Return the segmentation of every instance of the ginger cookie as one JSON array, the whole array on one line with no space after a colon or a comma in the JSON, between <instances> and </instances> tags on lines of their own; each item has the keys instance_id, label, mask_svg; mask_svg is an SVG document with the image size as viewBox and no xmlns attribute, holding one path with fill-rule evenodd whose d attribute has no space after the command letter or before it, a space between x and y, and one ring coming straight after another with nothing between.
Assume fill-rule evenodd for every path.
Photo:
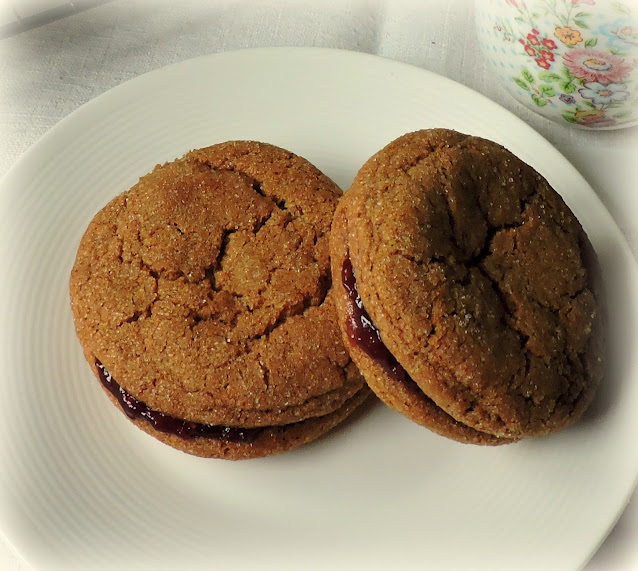
<instances>
[{"instance_id":1,"label":"ginger cookie","mask_svg":"<svg viewBox=\"0 0 638 571\"><path fill-rule=\"evenodd\" d=\"M77 333L88 361L107 394L141 429L174 447L199 456L239 459L277 454L319 437L347 417L365 398L369 391L342 342L334 308L329 261L329 228L341 191L333 182L303 158L275 146L251 141L232 141L189 152L181 158L158 166L129 190L110 201L92 220L80 243L70 281L71 304Z\"/></svg>"},{"instance_id":2,"label":"ginger cookie","mask_svg":"<svg viewBox=\"0 0 638 571\"><path fill-rule=\"evenodd\" d=\"M498 444L553 433L575 423L590 403L603 374L604 323L598 265L592 246L574 214L540 174L497 143L440 128L405 134L366 161L342 199L334 217L331 242L332 269L340 327L353 358L373 391L385 402L414 421L457 441L480 444Z\"/></svg>"}]
</instances>

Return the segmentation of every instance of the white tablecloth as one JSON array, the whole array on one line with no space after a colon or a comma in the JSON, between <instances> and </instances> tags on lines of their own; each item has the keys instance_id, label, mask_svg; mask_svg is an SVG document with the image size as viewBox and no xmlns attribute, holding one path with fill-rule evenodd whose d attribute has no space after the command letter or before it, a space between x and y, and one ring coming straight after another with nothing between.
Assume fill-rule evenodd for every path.
<instances>
[{"instance_id":1,"label":"white tablecloth","mask_svg":"<svg viewBox=\"0 0 638 571\"><path fill-rule=\"evenodd\" d=\"M549 140L588 180L616 221L636 255L638 251L638 128L607 132L586 132L555 124L525 109L502 90L482 60L473 27L473 7L470 0L313 0L271 0L260 2L244 0L116 0L109 2L63 2L52 0L0 0L0 32L9 37L0 38L0 130L3 142L0 146L0 176L43 134L79 106L124 81L164 65L204 54L250 47L277 46L321 46L366 52L409 63L451 78L483 94L515 113ZM638 569L638 499L635 493L630 505L604 544L587 567L587 571ZM27 568L0 537L0 570L21 570Z\"/></svg>"}]
</instances>

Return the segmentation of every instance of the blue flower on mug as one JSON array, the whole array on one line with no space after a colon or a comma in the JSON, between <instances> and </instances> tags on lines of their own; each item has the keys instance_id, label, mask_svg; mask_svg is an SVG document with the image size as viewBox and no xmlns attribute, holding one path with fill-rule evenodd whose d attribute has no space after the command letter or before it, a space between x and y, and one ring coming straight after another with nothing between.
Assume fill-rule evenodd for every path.
<instances>
[{"instance_id":1,"label":"blue flower on mug","mask_svg":"<svg viewBox=\"0 0 638 571\"><path fill-rule=\"evenodd\" d=\"M571 95L564 93L560 95L559 99L564 103L570 105L575 103L576 99Z\"/></svg>"},{"instance_id":2,"label":"blue flower on mug","mask_svg":"<svg viewBox=\"0 0 638 571\"><path fill-rule=\"evenodd\" d=\"M594 104L601 105L606 105L623 101L628 97L629 93L625 91L626 85L621 83L616 84L611 82L609 85L603 85L598 82L586 82L583 87L578 90L580 94L583 98L591 100Z\"/></svg>"}]
</instances>

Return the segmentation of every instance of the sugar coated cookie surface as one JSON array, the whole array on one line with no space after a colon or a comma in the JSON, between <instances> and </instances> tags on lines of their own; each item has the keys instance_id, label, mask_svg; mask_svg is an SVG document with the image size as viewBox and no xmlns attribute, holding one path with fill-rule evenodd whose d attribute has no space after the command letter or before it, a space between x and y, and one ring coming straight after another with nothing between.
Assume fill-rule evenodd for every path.
<instances>
[{"instance_id":1,"label":"sugar coated cookie surface","mask_svg":"<svg viewBox=\"0 0 638 571\"><path fill-rule=\"evenodd\" d=\"M128 191L111 200L92 220L79 247L70 282L71 303L77 332L88 361L112 399L144 430L176 447L197 455L236 458L261 456L285 450L319 436L345 418L364 398L368 390L343 344L336 321L329 264L329 226L341 192L335 184L303 158L273 145L246 141L233 141L186 153L184 157L157 167Z\"/></svg>"},{"instance_id":2,"label":"sugar coated cookie surface","mask_svg":"<svg viewBox=\"0 0 638 571\"><path fill-rule=\"evenodd\" d=\"M394 409L444 435L465 442L495 444L552 433L577 421L591 401L603 372L603 315L596 257L584 231L565 203L541 175L496 143L448 130L433 129L410 133L395 140L367 161L342 200L333 222L332 259L333 281L342 284L336 291L342 331L353 357L373 390ZM388 353L384 357L375 336Z\"/></svg>"}]
</instances>

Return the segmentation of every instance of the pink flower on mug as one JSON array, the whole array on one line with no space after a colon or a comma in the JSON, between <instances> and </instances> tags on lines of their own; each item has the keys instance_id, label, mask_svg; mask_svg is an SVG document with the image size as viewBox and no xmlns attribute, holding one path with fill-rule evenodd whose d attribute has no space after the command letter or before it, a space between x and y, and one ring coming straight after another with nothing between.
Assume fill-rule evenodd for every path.
<instances>
[{"instance_id":1,"label":"pink flower on mug","mask_svg":"<svg viewBox=\"0 0 638 571\"><path fill-rule=\"evenodd\" d=\"M610 53L591 49L572 49L563 55L563 60L565 65L571 74L588 82L597 82L603 85L608 85L612 83L618 83L628 76L632 68L625 63L623 59Z\"/></svg>"},{"instance_id":2,"label":"pink flower on mug","mask_svg":"<svg viewBox=\"0 0 638 571\"><path fill-rule=\"evenodd\" d=\"M551 50L553 50L557 49L557 44L552 40L548 38L544 38L541 43L547 48Z\"/></svg>"},{"instance_id":3,"label":"pink flower on mug","mask_svg":"<svg viewBox=\"0 0 638 571\"><path fill-rule=\"evenodd\" d=\"M584 87L579 89L580 95L585 99L591 100L594 104L601 105L606 105L623 101L630 95L625 91L626 85L624 84L613 84L603 85L597 82L589 82L584 84Z\"/></svg>"},{"instance_id":4,"label":"pink flower on mug","mask_svg":"<svg viewBox=\"0 0 638 571\"><path fill-rule=\"evenodd\" d=\"M627 26L611 32L624 42L636 45L638 45L638 28Z\"/></svg>"},{"instance_id":5,"label":"pink flower on mug","mask_svg":"<svg viewBox=\"0 0 638 571\"><path fill-rule=\"evenodd\" d=\"M540 67L546 70L550 68L551 64L551 63L542 57L535 59L536 64Z\"/></svg>"},{"instance_id":6,"label":"pink flower on mug","mask_svg":"<svg viewBox=\"0 0 638 571\"><path fill-rule=\"evenodd\" d=\"M540 45L540 40L539 42L538 36L533 33L529 33L527 36L527 39L530 44L536 46Z\"/></svg>"},{"instance_id":7,"label":"pink flower on mug","mask_svg":"<svg viewBox=\"0 0 638 571\"><path fill-rule=\"evenodd\" d=\"M531 56L534 57L536 56L536 52L533 47L529 46L530 45L525 45L524 48L527 53Z\"/></svg>"}]
</instances>

